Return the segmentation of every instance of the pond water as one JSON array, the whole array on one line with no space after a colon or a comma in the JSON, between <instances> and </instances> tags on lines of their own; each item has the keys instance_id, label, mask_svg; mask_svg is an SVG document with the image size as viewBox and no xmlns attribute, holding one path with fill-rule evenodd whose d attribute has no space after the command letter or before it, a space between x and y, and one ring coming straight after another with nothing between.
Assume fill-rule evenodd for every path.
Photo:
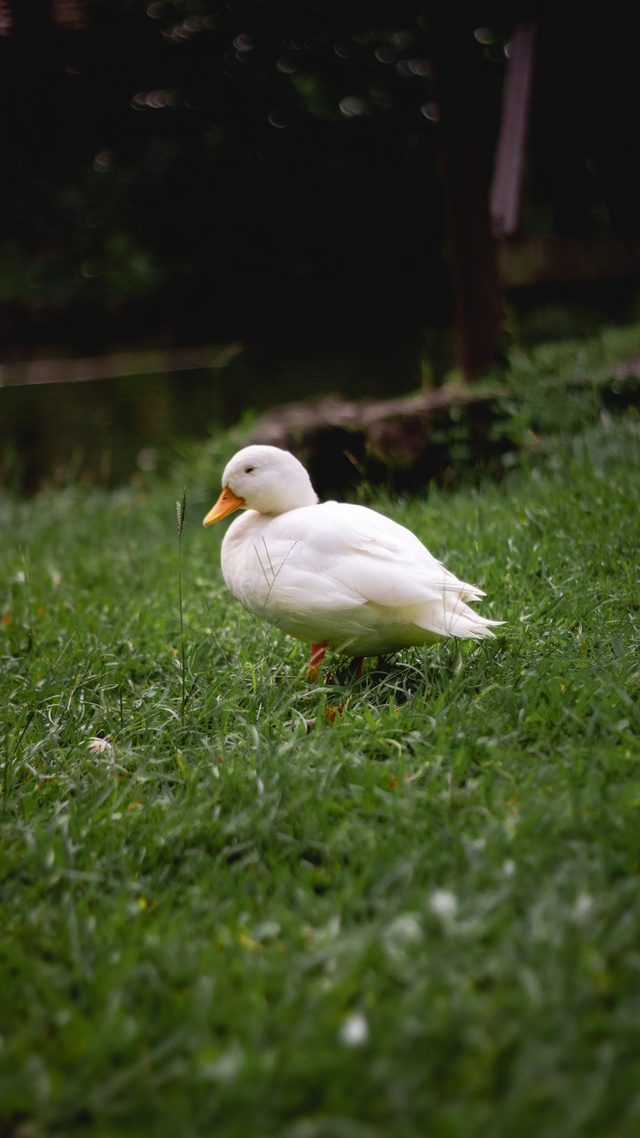
<instances>
[{"instance_id":1,"label":"pond water","mask_svg":"<svg viewBox=\"0 0 640 1138\"><path fill-rule=\"evenodd\" d=\"M348 398L371 397L387 398L414 390L420 385L420 335L412 337L377 339L358 347L309 349L270 344L233 345L224 351L218 366L102 378L34 382L34 372L24 372L27 382L16 381L15 369L9 385L0 387L0 485L28 495L45 485L58 485L72 479L111 486L128 481L139 471L164 464L177 440L202 438L237 423L247 412L259 412L281 403L305 399L335 391ZM35 379L48 377L45 363L41 363ZM109 371L109 358L90 371ZM59 360L48 375L65 374ZM69 371L77 373L79 369L70 362Z\"/></svg>"}]
</instances>

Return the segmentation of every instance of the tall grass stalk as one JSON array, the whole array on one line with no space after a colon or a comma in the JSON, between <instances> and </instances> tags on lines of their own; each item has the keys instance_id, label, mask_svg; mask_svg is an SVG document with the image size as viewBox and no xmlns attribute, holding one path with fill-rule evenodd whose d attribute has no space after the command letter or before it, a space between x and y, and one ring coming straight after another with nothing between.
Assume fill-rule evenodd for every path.
<instances>
[{"instance_id":1,"label":"tall grass stalk","mask_svg":"<svg viewBox=\"0 0 640 1138\"><path fill-rule=\"evenodd\" d=\"M184 736L186 701L186 667L183 600L182 569L182 538L186 513L187 495L186 487L184 488L182 498L176 501L177 528L178 538L178 588L179 610L180 640L181 688L181 715L180 719L182 732Z\"/></svg>"}]
</instances>

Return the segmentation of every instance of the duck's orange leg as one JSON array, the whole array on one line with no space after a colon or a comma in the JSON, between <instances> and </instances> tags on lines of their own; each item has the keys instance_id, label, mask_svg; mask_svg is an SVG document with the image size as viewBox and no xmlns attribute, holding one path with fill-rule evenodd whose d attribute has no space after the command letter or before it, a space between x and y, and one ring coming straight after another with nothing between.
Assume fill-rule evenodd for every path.
<instances>
[{"instance_id":1,"label":"duck's orange leg","mask_svg":"<svg viewBox=\"0 0 640 1138\"><path fill-rule=\"evenodd\" d=\"M319 678L320 669L326 650L326 644L312 644L309 664L307 669L306 676L312 682L317 682Z\"/></svg>"}]
</instances>

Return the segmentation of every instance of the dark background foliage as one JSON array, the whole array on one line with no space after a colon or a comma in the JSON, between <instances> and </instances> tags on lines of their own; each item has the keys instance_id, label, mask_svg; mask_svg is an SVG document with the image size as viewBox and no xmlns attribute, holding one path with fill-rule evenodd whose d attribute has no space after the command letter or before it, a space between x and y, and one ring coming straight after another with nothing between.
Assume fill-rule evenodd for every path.
<instances>
[{"instance_id":1,"label":"dark background foliage","mask_svg":"<svg viewBox=\"0 0 640 1138\"><path fill-rule=\"evenodd\" d=\"M139 322L181 336L307 331L325 326L338 330L373 320L416 322L429 302L442 308L447 286L437 242L441 229L440 200L433 159L433 127L420 111L430 98L424 15L413 4L343 5L251 4L96 4L84 29L63 31L52 26L43 4L23 11L4 47L9 58L14 110L11 123L14 177L3 213L6 224L5 264L13 265L13 299L40 309L42 318L67 311L72 333L95 338L106 316Z\"/></svg>"},{"instance_id":2,"label":"dark background foliage","mask_svg":"<svg viewBox=\"0 0 640 1138\"><path fill-rule=\"evenodd\" d=\"M0 4L4 164L0 288L4 341L37 343L63 339L80 349L99 348L115 339L169 342L237 336L359 337L373 327L399 330L446 324L451 316L437 138L438 98L433 71L460 66L434 43L432 17L441 0L303 3L284 0L24 0ZM528 225L571 233L599 226L638 235L637 162L640 113L629 12L568 3L536 6L540 32L528 191ZM454 6L462 35L472 40L478 72L474 80L488 162L493 154L500 113L505 46L524 5L467 3Z\"/></svg>"}]
</instances>

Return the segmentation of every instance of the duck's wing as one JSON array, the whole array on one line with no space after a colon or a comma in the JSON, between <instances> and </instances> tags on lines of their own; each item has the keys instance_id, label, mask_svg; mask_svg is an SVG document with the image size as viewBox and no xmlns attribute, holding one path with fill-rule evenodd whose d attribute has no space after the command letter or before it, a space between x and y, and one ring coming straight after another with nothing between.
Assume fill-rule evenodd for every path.
<instances>
[{"instance_id":1,"label":"duck's wing","mask_svg":"<svg viewBox=\"0 0 640 1138\"><path fill-rule=\"evenodd\" d=\"M435 559L411 531L367 507L338 503L326 503L320 506L291 511L282 516L282 526L269 526L269 543L277 538L278 564L282 565L283 577L287 576L287 566L293 572L312 574L333 594L334 601L369 602L387 607L401 607L443 600L447 596L463 601L478 599L483 593L481 589L460 580ZM288 543L288 559L283 557L283 540Z\"/></svg>"}]
</instances>

